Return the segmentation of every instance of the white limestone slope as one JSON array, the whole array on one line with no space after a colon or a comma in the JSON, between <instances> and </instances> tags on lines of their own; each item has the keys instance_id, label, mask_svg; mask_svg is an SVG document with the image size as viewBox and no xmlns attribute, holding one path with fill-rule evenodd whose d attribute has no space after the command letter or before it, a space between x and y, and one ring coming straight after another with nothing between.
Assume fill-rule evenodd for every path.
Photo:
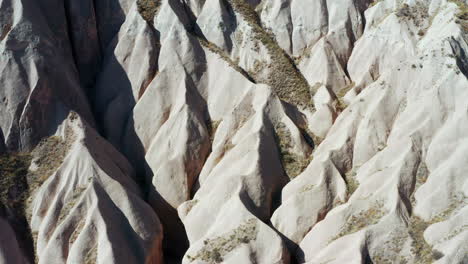
<instances>
[{"instance_id":1,"label":"white limestone slope","mask_svg":"<svg viewBox=\"0 0 468 264\"><path fill-rule=\"evenodd\" d=\"M2 55L0 59L0 96L2 100L0 107L0 123L6 147L10 150L30 150L43 137L53 133L52 128L57 126L66 116L69 109L73 109L82 114L84 118L92 122L92 115L89 109L87 100L80 86L73 61L71 46L64 21L65 17L65 9L50 7L61 6L57 1L20 1L2 0L0 6L2 11L1 20L0 49ZM50 15L51 11L55 15Z\"/></svg>"},{"instance_id":2,"label":"white limestone slope","mask_svg":"<svg viewBox=\"0 0 468 264\"><path fill-rule=\"evenodd\" d=\"M10 151L9 155L15 155L16 150L32 156L33 160L27 177L28 193L22 194L26 199L25 212L29 225L17 229L26 232L31 228L31 234L15 233L2 218L1 263L127 263L162 263L162 227L156 214L144 200L143 194L137 185L133 168L119 152L97 133L87 93L92 85L100 55L93 0L70 4L59 1L0 1L0 48L1 90L0 121L2 140L0 152ZM9 222L19 226L24 219L15 219L15 214L7 213ZM23 242L34 244L34 252L27 247Z\"/></svg>"},{"instance_id":3,"label":"white limestone slope","mask_svg":"<svg viewBox=\"0 0 468 264\"><path fill-rule=\"evenodd\" d=\"M156 263L162 262L162 228L155 213L141 198L141 193L132 177L134 175L130 164L108 143L78 118L70 118L59 128L58 134L69 148L60 164L33 195L31 205L31 227L33 234L37 234L37 252L39 263L84 263L88 262L105 263L143 263L146 259L154 258ZM33 162L41 171L41 160L34 156ZM32 173L36 172L33 165Z\"/></svg>"},{"instance_id":4,"label":"white limestone slope","mask_svg":"<svg viewBox=\"0 0 468 264\"><path fill-rule=\"evenodd\" d=\"M0 214L0 263L8 263L314 263L464 263L468 261L468 183L467 179L468 79L468 56L466 1L428 0L410 1L278 0L161 0L157 9L150 0L22 1L0 0L0 155L31 155L32 161L28 171L25 212L34 252L27 251L24 237L12 223L14 214ZM149 22L140 13L145 3L156 16Z\"/></svg>"},{"instance_id":5,"label":"white limestone slope","mask_svg":"<svg viewBox=\"0 0 468 264\"><path fill-rule=\"evenodd\" d=\"M225 231L224 225L238 226L247 221L255 221L261 235L275 240L275 256L259 250L263 240L257 239L251 242L252 247L242 249L241 259L247 253L261 263L274 263L290 260L280 237L270 228L259 220L267 221L273 208L273 198L278 195L281 188L287 181L281 167L275 147L274 125L283 119L288 123L294 137L291 143L298 153L304 156L311 150L302 137L301 133L285 113L281 104L268 87L255 85L239 72L235 70L217 54L202 46L197 36L186 29L190 14L181 12L182 8L174 3L164 2L155 20L155 28L160 34L161 46L158 63L158 73L135 106L132 115L134 125L127 127L125 147L129 153L138 153L133 142L140 142L144 149L148 181L151 185L148 198L150 202L161 217L169 247L174 244L183 242L183 228L177 225L177 207L191 199L194 192L203 193L206 181L211 169L216 170L218 162L228 159L228 144L237 144L236 140L241 140L249 134L250 139L243 144L244 151L252 148L250 144L259 145L252 153L251 158L244 159L246 171L233 172L231 177L237 178L238 173L245 173L247 178L236 183L239 187L234 189L222 181L217 183L230 188L227 195L214 191L213 196L196 198L202 205L198 214L182 217L190 244L189 252L193 252L203 240L212 239ZM217 226L203 228L195 223L206 222L207 215L215 209L211 205L215 198L222 206L226 195L232 196L234 207L226 206L226 213L234 215L244 211L235 222L229 217L220 218ZM217 142L217 136L226 126L239 131L244 129L246 134L236 136L234 131L227 133L216 148L210 141L210 135ZM272 99L275 106L274 110L253 109L260 103L268 109ZM276 168L266 170L257 167L264 167L270 162L276 164ZM243 129L244 123L251 119L256 118L255 123ZM264 118L264 111L275 112ZM239 260L237 255L231 261ZM229 123L225 120L235 118ZM187 252L185 260L189 261ZM239 148L233 147L232 152ZM218 130L214 129L219 124Z\"/></svg>"},{"instance_id":6,"label":"white limestone slope","mask_svg":"<svg viewBox=\"0 0 468 264\"><path fill-rule=\"evenodd\" d=\"M463 173L465 161L459 155L465 152L465 136L460 128L467 125L467 105L464 99L468 85L463 66L467 59L458 51L467 49L466 34L452 19L457 11L455 4L436 1L423 3L392 6L391 2L383 1L366 11L367 24L363 36L357 42L348 65L351 79L356 81L356 87L347 95L351 103L338 118L321 145L314 153L314 158L307 170L283 189L283 203L274 215L272 221L278 230L300 245L297 256L309 263L331 262L335 263L360 262L367 258L375 261L461 263L466 260L466 223L463 219L467 201L466 178ZM423 36L416 31L423 25L430 25ZM322 168L329 162L333 163L332 171L322 172ZM323 221L310 220L321 213L327 213ZM413 17L401 15L403 9L410 9ZM319 203L324 197L328 198L330 207L324 207L325 202ZM445 227L444 235L436 231L436 226ZM345 186L343 179L348 182L348 190L341 188ZM338 186L329 188L329 184L337 182ZM346 204L332 206L332 201ZM351 193L350 185L357 190ZM298 225L303 228L297 229L293 225Z\"/></svg>"}]
</instances>

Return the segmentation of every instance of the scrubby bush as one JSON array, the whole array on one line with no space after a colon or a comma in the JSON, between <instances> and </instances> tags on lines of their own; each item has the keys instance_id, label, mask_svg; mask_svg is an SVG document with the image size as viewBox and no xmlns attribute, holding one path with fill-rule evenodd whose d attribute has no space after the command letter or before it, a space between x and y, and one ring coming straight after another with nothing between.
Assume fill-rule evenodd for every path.
<instances>
[{"instance_id":1,"label":"scrubby bush","mask_svg":"<svg viewBox=\"0 0 468 264\"><path fill-rule=\"evenodd\" d=\"M159 10L159 9L161 5L161 0L138 0L137 2L138 10L141 15L149 24L153 25L153 21L155 16Z\"/></svg>"},{"instance_id":2,"label":"scrubby bush","mask_svg":"<svg viewBox=\"0 0 468 264\"><path fill-rule=\"evenodd\" d=\"M23 204L28 195L28 188L27 179L28 169L31 161L31 157L29 153L17 153L13 154L8 154L0 156L0 202L8 206L22 210Z\"/></svg>"}]
</instances>

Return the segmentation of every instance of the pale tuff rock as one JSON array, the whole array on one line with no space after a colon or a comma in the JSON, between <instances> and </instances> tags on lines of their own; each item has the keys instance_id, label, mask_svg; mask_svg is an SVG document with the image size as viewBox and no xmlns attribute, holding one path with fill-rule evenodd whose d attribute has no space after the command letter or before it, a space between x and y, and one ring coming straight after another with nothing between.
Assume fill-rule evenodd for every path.
<instances>
[{"instance_id":1,"label":"pale tuff rock","mask_svg":"<svg viewBox=\"0 0 468 264\"><path fill-rule=\"evenodd\" d=\"M270 88L263 86L257 86L253 91L245 95L233 115L224 116L217 129L213 143L213 149L199 178L200 186L192 201L187 202L179 208L179 214L186 227L188 237L192 245L183 261L192 262L203 260L203 249L199 248L205 240L211 241L219 236L226 237L227 243L233 243L229 234L225 234L226 226L230 226L239 221L246 221L255 216L266 222L279 196L279 190L287 180L282 171L281 162L278 158L279 153L266 147L285 135L274 131L273 127L283 124L283 128L290 136L291 152L301 151L306 156L309 148L298 129L294 129L294 124L284 112L283 107L277 99L272 96ZM249 255L252 261L259 263L288 263L288 256L278 235L271 229L262 225L262 233L269 238L251 238L247 243L251 247L245 248L242 243L237 247L233 247L221 256L228 263L242 262L245 255ZM265 239L269 241L268 248L269 255L262 249Z\"/></svg>"},{"instance_id":2,"label":"pale tuff rock","mask_svg":"<svg viewBox=\"0 0 468 264\"><path fill-rule=\"evenodd\" d=\"M320 138L324 138L331 127L337 116L337 108L335 103L334 93L329 91L325 85L320 85L314 97L315 107L316 105L316 111L311 117L309 121L310 123L309 128L313 134Z\"/></svg>"},{"instance_id":3,"label":"pale tuff rock","mask_svg":"<svg viewBox=\"0 0 468 264\"><path fill-rule=\"evenodd\" d=\"M90 261L98 263L104 263L110 261L114 263L142 263L152 254L159 254L158 264L161 260L162 228L157 217L148 205L141 200L141 194L132 178L133 173L129 163L106 142L84 123L78 119L74 120L68 119L59 129L59 139L65 141L68 150L58 168L53 168L53 172L33 195L31 207L31 227L33 234L37 234L37 252L39 263L85 263ZM106 241L115 241L120 245L133 245L128 247L111 247ZM33 162L38 162L37 166L49 166L33 159ZM89 146L98 146L93 152L89 150Z\"/></svg>"},{"instance_id":4,"label":"pale tuff rock","mask_svg":"<svg viewBox=\"0 0 468 264\"><path fill-rule=\"evenodd\" d=\"M134 4L126 20L123 24L104 54L105 54L101 71L94 87L95 93L95 108L104 133L107 139L118 148L122 149L124 129L130 118L131 112L136 103L143 95L148 85L157 73L158 43L155 30L148 25L138 13L136 4Z\"/></svg>"},{"instance_id":5,"label":"pale tuff rock","mask_svg":"<svg viewBox=\"0 0 468 264\"><path fill-rule=\"evenodd\" d=\"M34 159L28 175L28 199L24 206L28 208L26 214L31 226L30 241L23 241L29 226L15 236L21 238L19 247L26 251L24 243L34 243L35 250L15 254L15 238L8 226L2 222L3 233L10 244L1 243L3 263L21 263L24 255L24 263L106 263L110 261L114 263L141 263L150 258L155 263L162 263L162 228L154 211L145 203L133 177L133 170L126 160L113 147L97 134L93 127L93 119L85 93L93 74L93 68L99 55L97 47L92 2L83 3L79 7L58 2L30 1L2 1L0 5L2 26L0 48L2 55L0 60L2 89L1 119L2 141L10 151L29 151L42 139L35 151L31 152ZM77 35L72 37L67 30L67 18L71 26L84 31L74 31ZM8 220L18 224L21 219L13 219ZM71 108L77 112L69 115Z\"/></svg>"},{"instance_id":6,"label":"pale tuff rock","mask_svg":"<svg viewBox=\"0 0 468 264\"><path fill-rule=\"evenodd\" d=\"M449 15L453 16L452 5L440 7L424 37L406 34L412 45L401 46L401 51L394 49L382 53L380 49L370 49L395 34L397 38L406 35L390 24L399 26L397 13L384 14L384 18L377 27L366 32L356 45L349 65L351 75L358 85L367 85L365 89L338 118L322 144L314 154L314 159L306 171L283 189L283 199L293 187L294 192L275 213L278 229L289 230L283 225L305 218L304 212L298 216L286 213L291 204L303 196L296 191L301 186L306 187L319 181L332 182L337 176L311 173L312 168L321 155L330 149L330 145L342 140L334 149L345 149L349 156L336 161L335 165L348 167L340 171L348 186L349 201L328 213L324 220L314 226L312 222L307 226L312 229L300 243L299 258L303 255L305 260L311 263L330 261L337 263L347 259L359 262L368 255L371 260L392 260L397 255L401 261L413 262L419 259L429 261L438 260L442 263L462 263L466 253L455 253L463 250L462 240L452 239L445 248L424 240L431 236L431 228L421 228L456 217L457 208L465 207L466 184L462 173L456 172L463 167L455 155L464 151L464 144L449 145L452 139L461 140L464 136L456 134L459 126L466 125L466 103L456 99L466 93L467 81L465 76L451 66L457 61L448 39L462 46L466 45L457 27L452 31L446 30L453 25ZM389 234L389 230L402 229L403 234L393 234L394 238L386 243L388 252L382 252L382 239ZM347 237L348 222L354 220L357 227L362 220L361 230L353 230L353 239ZM380 13L374 9L382 8L382 2L366 12L370 16ZM377 212L373 206L378 201L387 206L381 208L384 212ZM307 201L314 201L324 196L315 193ZM397 244L401 247L392 253L390 244ZM351 195L349 187L353 185L358 189ZM348 120L357 120L354 126L347 125ZM356 249L356 241L362 241L362 245ZM425 10L424 6L419 5L413 8ZM365 235L359 240L358 235L362 231ZM297 237L297 233L290 233L292 239ZM403 30L407 30L408 24L402 24ZM354 241L348 245L341 240ZM339 248L340 255L332 255ZM437 98L435 102L424 98ZM364 214L366 218L360 218L358 214ZM450 149L450 154L442 153ZM354 169L348 174L352 164ZM371 17L367 21L377 20ZM381 47L389 47L387 43ZM360 57L353 55L361 53ZM431 39L430 43L424 39Z\"/></svg>"},{"instance_id":7,"label":"pale tuff rock","mask_svg":"<svg viewBox=\"0 0 468 264\"><path fill-rule=\"evenodd\" d=\"M467 177L468 81L467 2L460 0L380 1L293 0L143 0L27 1L0 0L0 151L2 179L0 213L0 263L313 263L464 263L468 261L468 184Z\"/></svg>"},{"instance_id":8,"label":"pale tuff rock","mask_svg":"<svg viewBox=\"0 0 468 264\"><path fill-rule=\"evenodd\" d=\"M40 1L27 2L6 0L1 2L0 7L2 11L1 22L1 36L0 49L2 53L0 61L0 87L0 95L2 102L0 106L0 123L6 146L10 151L23 150L30 150L43 137L50 134L54 128L65 118L70 108L82 114L84 118L92 122L92 115L88 107L88 102L80 85L73 61L71 46L66 31L64 10L57 8L48 8L57 4L53 2L44 3ZM54 16L47 13L54 12Z\"/></svg>"}]
</instances>

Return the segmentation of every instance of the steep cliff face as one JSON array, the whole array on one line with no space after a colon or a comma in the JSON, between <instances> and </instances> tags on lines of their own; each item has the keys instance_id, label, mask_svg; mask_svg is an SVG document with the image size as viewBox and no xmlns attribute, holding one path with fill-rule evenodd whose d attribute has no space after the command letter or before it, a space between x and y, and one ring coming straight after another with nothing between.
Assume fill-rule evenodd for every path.
<instances>
[{"instance_id":1,"label":"steep cliff face","mask_svg":"<svg viewBox=\"0 0 468 264\"><path fill-rule=\"evenodd\" d=\"M362 0L202 0L0 0L0 232L0 263L434 263L468 263L468 136L468 3L463 0L378 1Z\"/></svg>"}]
</instances>

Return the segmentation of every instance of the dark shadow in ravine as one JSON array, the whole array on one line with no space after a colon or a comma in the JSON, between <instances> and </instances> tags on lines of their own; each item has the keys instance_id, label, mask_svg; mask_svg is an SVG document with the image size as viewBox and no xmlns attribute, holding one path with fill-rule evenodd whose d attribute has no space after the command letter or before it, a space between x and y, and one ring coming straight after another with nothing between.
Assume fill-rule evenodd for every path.
<instances>
[{"instance_id":1,"label":"dark shadow in ravine","mask_svg":"<svg viewBox=\"0 0 468 264\"><path fill-rule=\"evenodd\" d=\"M101 124L101 134L120 151L129 161L135 170L135 180L142 191L144 199L152 206L162 223L164 231L164 240L163 245L165 258L177 259L181 259L188 247L188 241L184 227L178 217L176 209L173 208L155 191L151 180L154 176L152 171L145 158L146 151L135 129L135 121L133 115L133 109L136 103L133 98L132 86L125 70L121 66L112 52L110 51L103 62L112 64L112 74L117 80L109 80L108 87L118 87L118 89L107 91L105 96L110 97L105 102L95 106L95 113L98 124ZM156 194L157 205L153 202L148 200L148 195L151 191L152 195ZM104 122L108 124L113 123L113 127L118 129L103 126ZM112 114L105 115L111 109ZM95 92L99 94L100 90ZM151 197L153 201L156 198Z\"/></svg>"},{"instance_id":2,"label":"dark shadow in ravine","mask_svg":"<svg viewBox=\"0 0 468 264\"><path fill-rule=\"evenodd\" d=\"M97 122L100 126L102 135L118 149L130 161L136 172L136 180L141 189L144 194L145 200L152 206L162 223L164 230L164 236L163 247L165 258L180 261L188 248L189 244L184 226L178 216L176 208L172 207L156 190L152 182L153 177L157 177L153 172L145 158L146 150L138 135L136 130L133 109L136 104L133 95L132 85L126 72L115 56L113 50L117 44L115 39L110 45L105 54L101 76L99 76L96 86L94 105L94 110ZM155 37L153 47L157 50L159 46L159 33L151 26ZM155 60L151 63L155 65L154 72L156 75L159 53L159 49L155 56ZM104 76L106 68L110 68L111 74L107 73L108 79ZM202 63L206 64L205 58L201 56L195 60L201 60ZM179 12L184 9L173 7L175 11ZM196 54L203 54L203 52L196 52ZM153 87L150 89L158 89L158 87ZM174 3L170 1L171 7Z\"/></svg>"}]
</instances>

